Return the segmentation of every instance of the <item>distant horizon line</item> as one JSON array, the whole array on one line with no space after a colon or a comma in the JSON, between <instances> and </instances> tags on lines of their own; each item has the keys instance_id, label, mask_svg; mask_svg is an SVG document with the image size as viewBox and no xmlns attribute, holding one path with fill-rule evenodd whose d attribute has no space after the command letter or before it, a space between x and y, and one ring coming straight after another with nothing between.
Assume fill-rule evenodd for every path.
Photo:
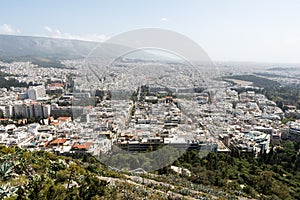
<instances>
[{"instance_id":1,"label":"distant horizon line","mask_svg":"<svg viewBox=\"0 0 300 200\"><path fill-rule=\"evenodd\" d=\"M282 62L264 61L251 61L241 60L243 61L235 60L230 60L232 59L227 60L223 60L213 59L210 57L213 63L217 64L227 63L246 64L256 64L275 65L273 64L282 65L299 65L300 67L300 61L298 62ZM50 36L36 35L26 35L10 34L6 34L0 33L0 36L17 37L27 37L38 38L63 40L75 41L92 43L99 44L100 44L106 41L96 41L80 39L72 38L54 37Z\"/></svg>"}]
</instances>

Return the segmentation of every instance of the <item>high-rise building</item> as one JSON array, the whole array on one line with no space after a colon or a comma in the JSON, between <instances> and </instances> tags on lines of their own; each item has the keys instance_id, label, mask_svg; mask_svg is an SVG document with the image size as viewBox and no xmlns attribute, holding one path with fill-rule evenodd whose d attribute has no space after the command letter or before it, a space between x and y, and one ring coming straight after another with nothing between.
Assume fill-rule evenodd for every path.
<instances>
[{"instance_id":1,"label":"high-rise building","mask_svg":"<svg viewBox=\"0 0 300 200\"><path fill-rule=\"evenodd\" d=\"M43 112L44 118L46 118L50 117L51 111L51 106L49 105L43 105Z\"/></svg>"},{"instance_id":2,"label":"high-rise building","mask_svg":"<svg viewBox=\"0 0 300 200\"><path fill-rule=\"evenodd\" d=\"M51 108L50 105L44 105L40 103L35 102L31 102L29 103L25 103L13 105L12 111L13 109L13 113L11 116L15 118L37 118L41 117L44 118L48 118L50 115Z\"/></svg>"},{"instance_id":3,"label":"high-rise building","mask_svg":"<svg viewBox=\"0 0 300 200\"><path fill-rule=\"evenodd\" d=\"M40 86L34 86L29 88L27 92L28 94L29 99L36 100L41 99L39 98L45 97L46 93L45 88L43 85L38 85Z\"/></svg>"},{"instance_id":4,"label":"high-rise building","mask_svg":"<svg viewBox=\"0 0 300 200\"><path fill-rule=\"evenodd\" d=\"M12 105L6 105L5 108L4 116L5 118L9 118L12 117L13 112L13 108Z\"/></svg>"}]
</instances>

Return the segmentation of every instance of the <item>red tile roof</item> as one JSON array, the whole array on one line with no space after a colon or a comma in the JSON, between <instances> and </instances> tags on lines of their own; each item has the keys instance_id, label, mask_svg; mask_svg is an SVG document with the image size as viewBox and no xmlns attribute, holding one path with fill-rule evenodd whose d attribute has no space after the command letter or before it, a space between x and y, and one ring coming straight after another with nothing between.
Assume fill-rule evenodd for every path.
<instances>
[{"instance_id":1,"label":"red tile roof","mask_svg":"<svg viewBox=\"0 0 300 200\"><path fill-rule=\"evenodd\" d=\"M48 140L46 143L45 141L44 147L47 147L49 144Z\"/></svg>"},{"instance_id":2,"label":"red tile roof","mask_svg":"<svg viewBox=\"0 0 300 200\"><path fill-rule=\"evenodd\" d=\"M65 138L58 138L54 139L51 143L52 144L62 144L66 142L68 140Z\"/></svg>"},{"instance_id":3,"label":"red tile roof","mask_svg":"<svg viewBox=\"0 0 300 200\"><path fill-rule=\"evenodd\" d=\"M92 143L93 142L87 142L83 144L74 143L72 147L74 149L89 149Z\"/></svg>"}]
</instances>

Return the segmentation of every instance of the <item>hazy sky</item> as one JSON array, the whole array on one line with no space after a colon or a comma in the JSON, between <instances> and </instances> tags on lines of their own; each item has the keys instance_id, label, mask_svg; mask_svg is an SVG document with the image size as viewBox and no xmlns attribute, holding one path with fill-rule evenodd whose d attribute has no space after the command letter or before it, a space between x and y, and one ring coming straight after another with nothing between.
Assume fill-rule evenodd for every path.
<instances>
[{"instance_id":1,"label":"hazy sky","mask_svg":"<svg viewBox=\"0 0 300 200\"><path fill-rule=\"evenodd\" d=\"M105 0L2 0L0 10L0 34L34 35L81 39L102 41L111 36L134 29L149 27L166 28L183 34L191 38L202 46L213 60L228 61L286 62L293 63L300 63L300 0L195 0Z\"/></svg>"}]
</instances>

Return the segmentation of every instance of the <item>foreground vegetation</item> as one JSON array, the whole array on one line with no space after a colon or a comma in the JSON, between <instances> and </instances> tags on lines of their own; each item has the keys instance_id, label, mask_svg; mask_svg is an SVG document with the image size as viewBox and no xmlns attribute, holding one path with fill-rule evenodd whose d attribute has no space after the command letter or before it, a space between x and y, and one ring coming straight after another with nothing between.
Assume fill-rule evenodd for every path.
<instances>
[{"instance_id":1,"label":"foreground vegetation","mask_svg":"<svg viewBox=\"0 0 300 200\"><path fill-rule=\"evenodd\" d=\"M231 155L210 153L206 158L201 159L198 152L187 152L174 164L190 169L192 172L192 176L187 179L193 183L194 183L214 186L229 191L241 192L253 198L268 199L298 199L300 195L300 154L299 156L300 142L297 143L288 141L281 144L274 144L269 154L263 154L256 158L252 155L237 156Z\"/></svg>"},{"instance_id":2,"label":"foreground vegetation","mask_svg":"<svg viewBox=\"0 0 300 200\"><path fill-rule=\"evenodd\" d=\"M41 151L32 152L16 148L1 147L0 153L1 157L0 164L0 183L1 187L0 194L0 199L11 197L7 199L91 199L92 197L103 196L107 182L99 180L96 173L91 172L90 170L80 163L80 161L69 158L57 156L49 152Z\"/></svg>"},{"instance_id":3,"label":"foreground vegetation","mask_svg":"<svg viewBox=\"0 0 300 200\"><path fill-rule=\"evenodd\" d=\"M142 182L138 179L139 177L127 172L119 172L113 171L100 163L94 157L86 156L79 158L73 158L61 156L57 156L51 153L44 151L29 151L21 149L17 147L2 147L0 149L0 199L12 200L25 199L29 200L66 199L82 200L83 199L146 199L188 199L192 198L183 191L181 187L167 186L163 186L164 182L158 182L148 179ZM198 196L205 199L209 199L209 195L198 192L194 196Z\"/></svg>"},{"instance_id":4,"label":"foreground vegetation","mask_svg":"<svg viewBox=\"0 0 300 200\"><path fill-rule=\"evenodd\" d=\"M184 173L180 175L171 170L170 165L152 173L137 174L132 172L126 172L114 171L101 164L93 157L85 156L79 159L60 156L44 151L32 151L23 150L17 147L0 147L0 199L100 199L189 199L193 198L200 199L236 199L240 197L260 199L297 199L300 195L300 157L299 153L300 143L286 141L282 143L274 144L269 154L262 154L256 158L252 155L239 156L234 154L223 154L209 153L204 159L198 151L189 151L184 153L173 165L191 170L191 176Z\"/></svg>"}]
</instances>

